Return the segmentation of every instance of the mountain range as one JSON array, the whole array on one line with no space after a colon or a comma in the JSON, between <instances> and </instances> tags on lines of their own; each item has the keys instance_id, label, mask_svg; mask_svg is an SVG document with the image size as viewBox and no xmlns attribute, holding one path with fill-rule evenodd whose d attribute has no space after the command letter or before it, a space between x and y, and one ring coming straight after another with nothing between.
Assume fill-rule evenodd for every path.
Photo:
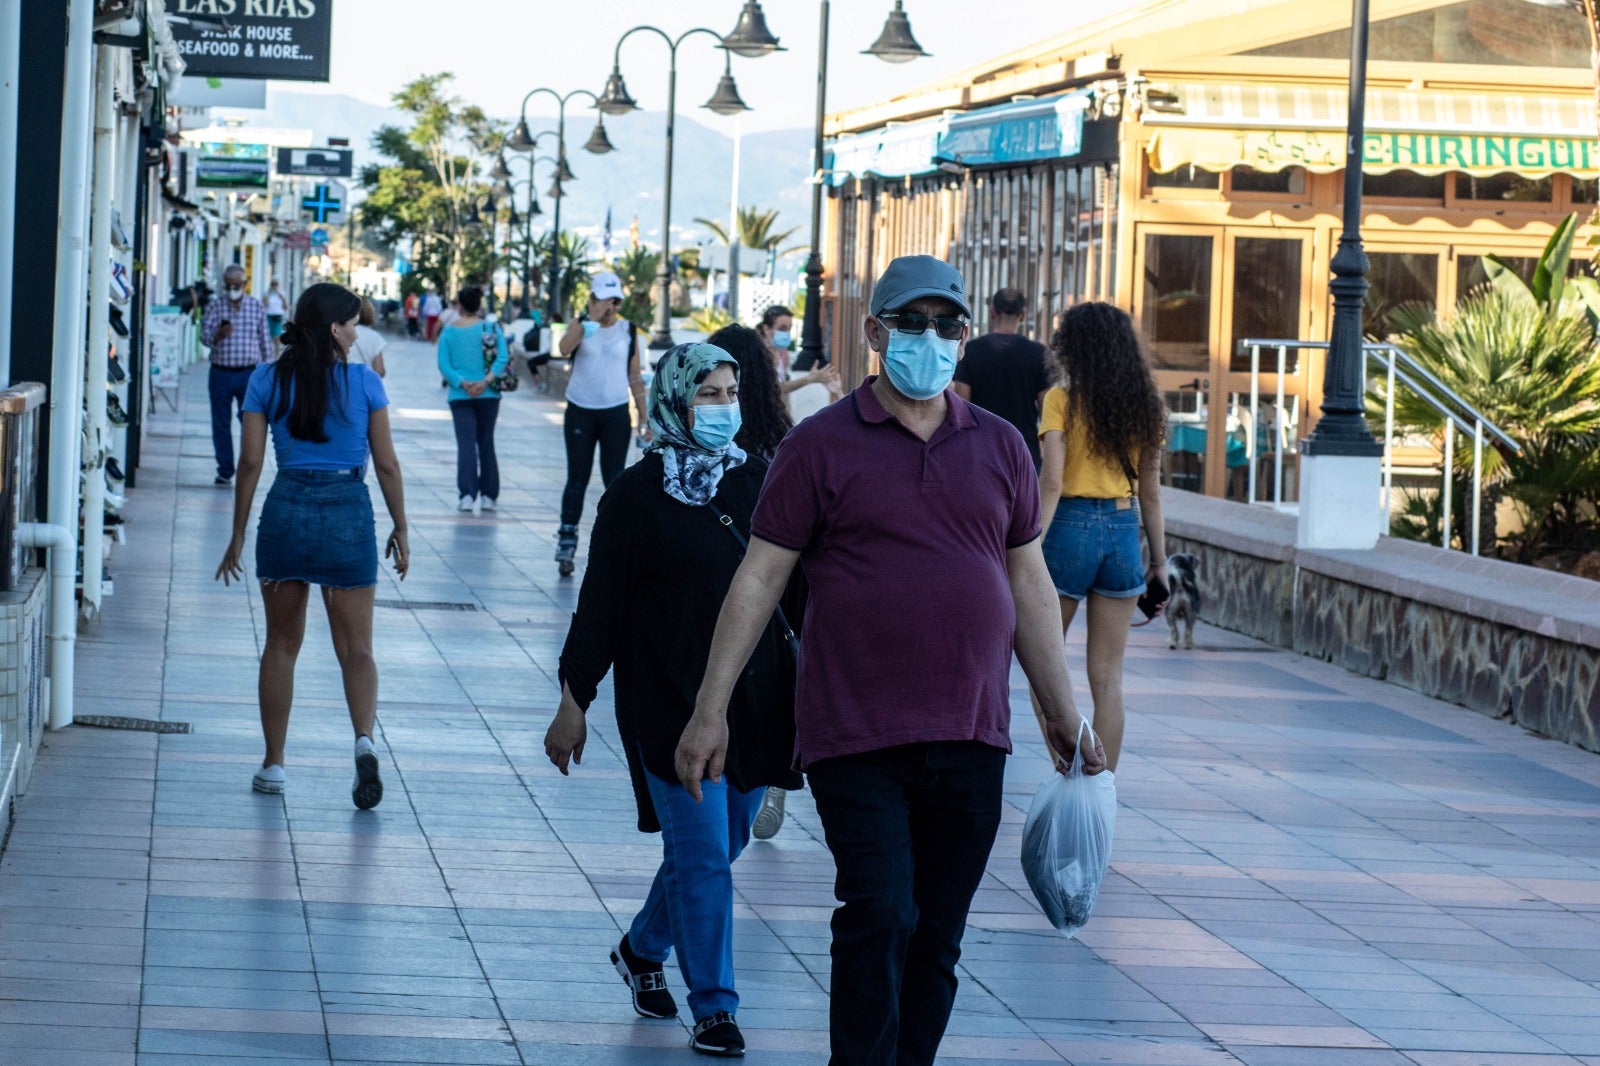
<instances>
[{"instance_id":1,"label":"mountain range","mask_svg":"<svg viewBox=\"0 0 1600 1066\"><path fill-rule=\"evenodd\" d=\"M613 250L626 247L630 225L637 214L640 238L654 244L661 227L665 113L641 111L606 119L607 134L617 150L599 157L583 150L597 112L582 108L568 114L566 136L568 163L576 178L565 186L561 228L586 234L598 251L598 235L609 208L612 218ZM729 118L713 117L716 127L701 121L698 108L677 114L673 203L673 245L716 240L692 219L703 216L726 223L729 213L734 142ZM786 245L806 243L811 191L805 180L810 168L811 130L799 129L752 133L741 138L740 204L780 212L774 232L799 227ZM253 123L275 128L310 129L315 145L331 137L347 137L355 153L355 169L379 160L371 145L373 133L384 124L406 126L408 117L398 110L348 96L284 91L272 86L265 111L245 112ZM535 187L544 213L535 220L535 232L551 223L553 204L546 195L553 177L550 163L537 163ZM507 153L515 180L527 176L526 156ZM555 118L531 115L528 122L534 134L555 126ZM538 154L553 153L553 140L541 140ZM519 210L526 209L526 187L517 191Z\"/></svg>"}]
</instances>

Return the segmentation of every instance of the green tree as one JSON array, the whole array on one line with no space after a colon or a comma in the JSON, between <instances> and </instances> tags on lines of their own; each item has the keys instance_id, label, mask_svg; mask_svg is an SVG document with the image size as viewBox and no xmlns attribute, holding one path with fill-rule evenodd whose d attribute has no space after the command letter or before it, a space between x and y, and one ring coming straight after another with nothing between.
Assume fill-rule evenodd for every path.
<instances>
[{"instance_id":1,"label":"green tree","mask_svg":"<svg viewBox=\"0 0 1600 1066\"><path fill-rule=\"evenodd\" d=\"M798 226L779 232L775 230L779 212L775 210L763 210L753 206L739 208L737 212L737 239L742 246L779 256L809 247L805 245L797 245L786 248L780 247L798 231ZM725 222L703 218L695 218L695 222L707 228L723 244L729 244L729 232Z\"/></svg>"},{"instance_id":2,"label":"green tree","mask_svg":"<svg viewBox=\"0 0 1600 1066\"><path fill-rule=\"evenodd\" d=\"M612 268L621 281L626 294L622 309L622 315L641 327L649 325L654 310L653 289L656 272L660 264L660 253L649 251L641 246L629 249L614 259Z\"/></svg>"},{"instance_id":3,"label":"green tree","mask_svg":"<svg viewBox=\"0 0 1600 1066\"><path fill-rule=\"evenodd\" d=\"M409 129L387 124L374 133L372 145L386 161L363 168L361 182L368 195L360 210L361 224L374 229L386 245L412 242L418 271L451 293L466 279L489 277L495 263L487 219L473 220L489 191L482 171L504 140L504 130L477 107L448 92L454 75L440 73L418 77L394 94L393 103L410 118Z\"/></svg>"},{"instance_id":4,"label":"green tree","mask_svg":"<svg viewBox=\"0 0 1600 1066\"><path fill-rule=\"evenodd\" d=\"M557 313L564 318L570 317L574 302L580 296L587 297L588 271L596 265L588 240L564 229L558 236L551 231L536 239L534 247L535 259L542 271L548 271L553 240L557 247L555 274L558 279ZM550 277L545 273L544 284L548 286Z\"/></svg>"}]
</instances>

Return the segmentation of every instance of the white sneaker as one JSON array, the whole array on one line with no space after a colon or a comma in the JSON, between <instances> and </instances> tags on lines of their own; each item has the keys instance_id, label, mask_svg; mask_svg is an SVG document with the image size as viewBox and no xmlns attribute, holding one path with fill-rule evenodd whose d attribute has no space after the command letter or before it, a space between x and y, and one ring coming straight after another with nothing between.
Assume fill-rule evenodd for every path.
<instances>
[{"instance_id":1,"label":"white sneaker","mask_svg":"<svg viewBox=\"0 0 1600 1066\"><path fill-rule=\"evenodd\" d=\"M462 495L458 503L458 511L466 512L470 512L474 510L475 497Z\"/></svg>"},{"instance_id":2,"label":"white sneaker","mask_svg":"<svg viewBox=\"0 0 1600 1066\"><path fill-rule=\"evenodd\" d=\"M274 764L269 766L265 766L256 771L252 779L252 787L255 792L274 795L282 794L287 779L283 765Z\"/></svg>"},{"instance_id":3,"label":"white sneaker","mask_svg":"<svg viewBox=\"0 0 1600 1066\"><path fill-rule=\"evenodd\" d=\"M496 502L493 498L483 497L480 502L480 510L484 512L492 512L496 510Z\"/></svg>"}]
</instances>

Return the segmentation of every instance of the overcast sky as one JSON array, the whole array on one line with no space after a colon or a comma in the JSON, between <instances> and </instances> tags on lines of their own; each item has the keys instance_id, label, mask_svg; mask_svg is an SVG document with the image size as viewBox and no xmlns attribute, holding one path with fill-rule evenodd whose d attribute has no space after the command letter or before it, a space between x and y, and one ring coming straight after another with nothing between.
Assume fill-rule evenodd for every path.
<instances>
[{"instance_id":1,"label":"overcast sky","mask_svg":"<svg viewBox=\"0 0 1600 1066\"><path fill-rule=\"evenodd\" d=\"M335 0L331 82L324 89L383 104L398 86L421 73L453 71L459 93L495 115L514 115L524 93L536 86L599 91L609 71L616 40L630 27L649 22L675 35L700 25L724 34L734 28L743 0L464 0ZM894 65L860 54L879 34L894 0L839 0L831 5L829 111L875 102L1131 5L1137 0L904 0L913 33L931 57ZM744 100L753 109L742 117L746 131L812 126L820 3L816 0L764 0L769 27L787 50L756 60L734 57L733 72ZM630 93L647 109L665 107L668 48L657 35L639 32L628 39L620 58ZM710 36L694 35L679 48L679 111L695 109L704 120L730 122L697 109L714 91L724 63ZM544 95L529 103L529 115L554 113ZM305 84L278 83L285 89L319 89Z\"/></svg>"}]
</instances>

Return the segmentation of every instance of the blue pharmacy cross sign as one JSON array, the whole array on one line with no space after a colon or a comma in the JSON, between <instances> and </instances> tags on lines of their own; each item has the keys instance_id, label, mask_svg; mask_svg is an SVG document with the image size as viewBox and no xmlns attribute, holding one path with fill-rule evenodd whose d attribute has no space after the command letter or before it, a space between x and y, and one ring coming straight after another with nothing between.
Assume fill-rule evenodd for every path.
<instances>
[{"instance_id":1,"label":"blue pharmacy cross sign","mask_svg":"<svg viewBox=\"0 0 1600 1066\"><path fill-rule=\"evenodd\" d=\"M318 184L315 188L315 195L302 198L302 208L311 213L315 222L322 223L329 221L329 216L341 212L343 208L343 200L331 194L328 184Z\"/></svg>"}]
</instances>

